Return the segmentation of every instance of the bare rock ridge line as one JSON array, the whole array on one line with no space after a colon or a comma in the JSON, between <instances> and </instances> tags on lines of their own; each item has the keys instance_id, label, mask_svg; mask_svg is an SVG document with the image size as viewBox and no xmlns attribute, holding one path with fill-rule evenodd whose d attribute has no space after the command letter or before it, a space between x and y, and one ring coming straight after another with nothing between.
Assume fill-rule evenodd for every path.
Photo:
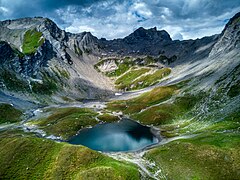
<instances>
[{"instance_id":1,"label":"bare rock ridge line","mask_svg":"<svg viewBox=\"0 0 240 180\"><path fill-rule=\"evenodd\" d=\"M139 28L125 38L109 40L96 38L89 32L74 34L62 30L50 19L38 17L4 21L0 22L0 147L0 177L7 179L22 178L29 179L33 178L42 179L50 178L61 179L191 179L239 179L240 149L240 60L240 13L237 13L227 24L221 34L194 40L172 40L169 34L163 30ZM70 142L85 129L94 130L93 126L104 123L117 122L126 117L147 127L150 136L132 123L126 127L129 137L121 134L116 130L117 135L112 134L119 126L109 131L100 129L99 133L107 131L107 141L110 133L113 138L109 144L125 146L116 137L135 139L144 145L148 137L159 140L149 146L143 146L127 153L120 152L114 153L106 151L100 152L87 148L83 143L79 142L82 146L77 146ZM100 136L95 134L82 136L84 140L105 146L102 140L91 138ZM140 138L144 133L147 138ZM130 141L131 146L136 141Z\"/></svg>"},{"instance_id":2,"label":"bare rock ridge line","mask_svg":"<svg viewBox=\"0 0 240 180\"><path fill-rule=\"evenodd\" d=\"M76 34L70 33L60 29L54 22L47 18L35 17L37 18L25 18L13 20L0 21L0 46L1 58L0 73L1 71L0 83L1 91L6 94L14 93L17 97L27 99L31 101L40 100L44 102L49 102L49 94L52 102L61 102L68 97L71 99L99 99L104 98L112 94L115 90L113 84L110 79L97 71L94 66L101 59L108 58L139 57L147 56L160 57L165 57L170 60L167 65L173 68L183 64L200 61L209 58L213 58L219 54L225 54L234 50L239 49L239 13L237 13L228 23L221 34L194 40L186 40L182 41L176 40L172 40L169 34L164 30L157 30L156 27L149 29L139 28L125 38L121 39L107 40L103 38L99 39L95 37L89 32L84 32ZM29 94L36 93L38 98ZM45 97L46 93L48 97Z\"/></svg>"}]
</instances>

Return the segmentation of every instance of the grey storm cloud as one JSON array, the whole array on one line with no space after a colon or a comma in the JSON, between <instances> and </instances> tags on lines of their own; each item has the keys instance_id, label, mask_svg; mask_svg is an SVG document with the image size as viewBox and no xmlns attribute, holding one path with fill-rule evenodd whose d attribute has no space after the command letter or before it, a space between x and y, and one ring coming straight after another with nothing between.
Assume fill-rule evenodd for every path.
<instances>
[{"instance_id":1,"label":"grey storm cloud","mask_svg":"<svg viewBox=\"0 0 240 180\"><path fill-rule=\"evenodd\" d=\"M236 13L240 11L240 0L153 0L117 0L45 0L34 0L30 1L24 0L0 0L0 20L26 17L43 16L54 20L59 26L67 31L78 33L84 31L89 31L98 37L105 37L109 39L123 37L127 35L137 28L141 26L146 28L150 28L155 26L159 29L164 29L169 32L173 39L181 39L198 38L209 35L220 33L227 21Z\"/></svg>"}]
</instances>

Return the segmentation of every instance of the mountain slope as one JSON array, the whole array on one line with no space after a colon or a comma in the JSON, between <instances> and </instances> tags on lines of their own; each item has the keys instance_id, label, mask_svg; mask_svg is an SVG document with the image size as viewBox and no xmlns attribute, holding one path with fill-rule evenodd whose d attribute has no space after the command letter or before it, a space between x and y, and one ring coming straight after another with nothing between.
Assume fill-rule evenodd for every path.
<instances>
[{"instance_id":1,"label":"mountain slope","mask_svg":"<svg viewBox=\"0 0 240 180\"><path fill-rule=\"evenodd\" d=\"M209 50L215 42L216 36L205 38L199 40L179 41L172 41L169 35L166 31L159 31L155 28L149 29L140 28L125 38L109 41L102 39L98 39L87 32L76 34L67 33L57 27L55 23L48 19L42 18L26 18L15 20L8 20L0 23L1 32L0 35L0 40L8 43L15 55L14 60L14 64L9 63L5 66L1 68L3 72L7 65L10 69L10 73L20 78L23 82L28 81L24 86L29 86L28 92L33 92L31 85L41 82L35 86L40 87L42 82L44 89L51 89L47 94L57 94L64 97L67 91L71 97L75 99L79 96L82 98L94 98L102 96L104 94L109 94L114 89L110 81L95 70L92 65L98 62L99 57L105 57L118 56L123 57L128 55L135 56L144 55L159 56L169 58L171 63L176 60L181 63L193 56L198 59L206 56ZM52 88L43 84L49 84L48 78L52 80ZM2 80L2 86L9 90L4 80ZM56 89L60 89L64 93L60 94ZM45 92L40 92L40 94L45 94ZM22 91L26 91L26 87ZM91 89L98 89L97 91Z\"/></svg>"},{"instance_id":2,"label":"mountain slope","mask_svg":"<svg viewBox=\"0 0 240 180\"><path fill-rule=\"evenodd\" d=\"M143 158L158 165L158 171L154 171L157 178L161 179L163 174L170 179L238 179L240 171L239 166L240 161L239 157L240 153L239 147L240 129L240 56L239 40L240 30L240 18L238 13L229 21L224 30L217 38L215 43L208 50L208 54L202 58L196 57L192 59L174 63L171 68L172 72L166 79L153 87L145 88L147 89L127 93L111 102L107 106L108 113L121 112L135 120L144 124L153 126L160 129L160 133L164 139L158 146L146 151ZM162 174L158 175L159 170Z\"/></svg>"},{"instance_id":3,"label":"mountain slope","mask_svg":"<svg viewBox=\"0 0 240 180\"><path fill-rule=\"evenodd\" d=\"M33 93L43 95L56 94L61 97L69 96L69 98L79 99L84 98L100 98L103 96L110 94L113 89L110 81L95 70L92 65L97 62L98 58L94 54L96 50L95 38L88 33L83 33L75 35L68 33L59 29L55 23L48 19L42 18L24 18L24 19L4 21L0 23L1 34L0 32L1 48L1 52L11 53L6 55L8 60L0 58L4 61L0 68L2 73L7 72L7 77L2 77L1 83L3 88L6 92L11 91L16 92L20 91L29 94L25 96L32 98L31 94ZM12 89L13 83L12 81L10 86L6 83L10 78L14 79L15 75L18 78L24 88ZM64 101L60 99L59 101Z\"/></svg>"},{"instance_id":4,"label":"mountain slope","mask_svg":"<svg viewBox=\"0 0 240 180\"><path fill-rule=\"evenodd\" d=\"M108 179L146 179L150 176L157 179L238 179L240 172L239 166L240 162L240 65L240 13L237 13L228 23L221 34L195 40L173 41L165 30L159 31L155 28L149 29L140 28L125 38L112 40L98 39L87 32L72 34L59 29L55 23L48 19L42 18L27 18L0 22L0 80L1 122L5 124L0 125L0 176L8 179L13 177L20 178L33 177L37 178ZM125 154L120 153L112 154L96 152L84 147L46 139L66 140L83 128L103 122L119 121L124 115L148 126L154 127L162 138L159 144L140 153L136 152ZM99 102L78 103L79 100L96 98ZM115 90L114 88L118 88L120 96L111 96ZM107 155L124 160L124 162L107 157ZM139 168L131 163L126 163L126 160L137 164ZM101 102L107 98L111 99L106 102ZM39 108L47 104L51 106ZM24 158L21 154L28 154ZM14 115L8 115L13 111Z\"/></svg>"}]
</instances>

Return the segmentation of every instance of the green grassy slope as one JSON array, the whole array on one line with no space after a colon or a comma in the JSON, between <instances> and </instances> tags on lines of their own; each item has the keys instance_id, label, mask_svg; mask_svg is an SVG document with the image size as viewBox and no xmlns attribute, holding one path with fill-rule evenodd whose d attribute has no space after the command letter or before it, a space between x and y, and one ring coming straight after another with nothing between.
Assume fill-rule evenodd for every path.
<instances>
[{"instance_id":1,"label":"green grassy slope","mask_svg":"<svg viewBox=\"0 0 240 180\"><path fill-rule=\"evenodd\" d=\"M151 86L161 81L164 77L168 76L171 72L171 69L164 66L163 64L164 64L161 58L155 58L148 56L141 58L132 58L128 57L117 59L104 59L100 61L96 64L94 66L99 72L101 71L99 67L103 65L105 63L114 61L114 62L117 66L117 68L106 72L103 72L106 76L110 77L115 80L114 81L117 89L129 91L130 90L135 90L140 89Z\"/></svg>"},{"instance_id":2,"label":"green grassy slope","mask_svg":"<svg viewBox=\"0 0 240 180\"><path fill-rule=\"evenodd\" d=\"M115 83L117 86L117 88L122 89L131 89L132 82L137 78L142 75L150 71L150 69L148 68L139 68L141 69L131 70L127 72L127 73L120 77L115 81Z\"/></svg>"},{"instance_id":3,"label":"green grassy slope","mask_svg":"<svg viewBox=\"0 0 240 180\"><path fill-rule=\"evenodd\" d=\"M0 124L3 123L13 123L18 122L22 120L21 116L24 114L19 110L8 104L0 104Z\"/></svg>"},{"instance_id":4,"label":"green grassy slope","mask_svg":"<svg viewBox=\"0 0 240 180\"><path fill-rule=\"evenodd\" d=\"M99 114L89 109L83 108L52 108L54 109L47 110L46 117L39 119L33 120L29 123L37 125L40 129L44 130L47 134L51 135L60 136L64 139L67 139L74 135L81 129L85 127L92 126L98 124L98 121L94 118ZM48 112L51 115L47 115Z\"/></svg>"},{"instance_id":5,"label":"green grassy slope","mask_svg":"<svg viewBox=\"0 0 240 180\"><path fill-rule=\"evenodd\" d=\"M154 85L157 83L163 78L167 76L171 73L171 69L169 68L163 68L161 69L157 70L153 73L151 74L144 75L138 79L137 79L133 81L131 86L133 87L130 89L140 89Z\"/></svg>"},{"instance_id":6,"label":"green grassy slope","mask_svg":"<svg viewBox=\"0 0 240 180\"><path fill-rule=\"evenodd\" d=\"M223 81L219 81L217 87L208 91L192 91L194 84L192 80L169 86L155 88L151 91L143 94L139 97L127 100L109 102L106 111L121 111L136 120L144 124L156 126L160 128L162 137L169 139L173 137L189 136L189 138L176 140L152 149L146 152L144 158L153 162L161 169L163 174L169 179L238 179L240 172L240 151L239 147L240 143L240 118L238 90L237 88L238 84L236 81L223 89L222 85L227 84ZM194 133L196 137L191 137Z\"/></svg>"},{"instance_id":7,"label":"green grassy slope","mask_svg":"<svg viewBox=\"0 0 240 180\"><path fill-rule=\"evenodd\" d=\"M140 179L140 175L137 169L134 165L128 163L115 160L102 154L82 146L76 146L63 143L58 143L49 140L38 138L28 134L23 134L23 132L2 132L0 135L0 177L4 179L85 179L125 179Z\"/></svg>"},{"instance_id":8,"label":"green grassy slope","mask_svg":"<svg viewBox=\"0 0 240 180\"><path fill-rule=\"evenodd\" d=\"M169 179L235 179L239 179L240 167L239 168L240 160L240 134L230 133L207 133L190 139L180 140L174 141L165 145L153 149L149 151L145 154L145 158L146 158L158 164Z\"/></svg>"},{"instance_id":9,"label":"green grassy slope","mask_svg":"<svg viewBox=\"0 0 240 180\"><path fill-rule=\"evenodd\" d=\"M23 43L22 47L23 53L27 55L31 55L35 53L38 47L42 45L44 41L44 38L42 38L42 33L37 31L36 29L31 29L33 30L28 30L24 35Z\"/></svg>"}]
</instances>

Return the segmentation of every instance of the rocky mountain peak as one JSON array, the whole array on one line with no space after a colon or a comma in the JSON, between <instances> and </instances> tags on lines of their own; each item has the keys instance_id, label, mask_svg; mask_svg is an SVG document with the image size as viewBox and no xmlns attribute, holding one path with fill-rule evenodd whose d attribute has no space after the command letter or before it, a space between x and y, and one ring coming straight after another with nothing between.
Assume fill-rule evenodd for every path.
<instances>
[{"instance_id":1,"label":"rocky mountain peak","mask_svg":"<svg viewBox=\"0 0 240 180\"><path fill-rule=\"evenodd\" d=\"M138 40L147 40L164 41L170 41L172 40L169 34L164 30L158 31L156 27L148 29L146 29L142 27L139 28L135 30L135 31L125 38L125 39L129 41Z\"/></svg>"},{"instance_id":2,"label":"rocky mountain peak","mask_svg":"<svg viewBox=\"0 0 240 180\"><path fill-rule=\"evenodd\" d=\"M0 22L0 26L3 27L11 29L27 29L35 27L40 25L46 21L52 21L49 19L40 17L36 17L32 18L28 17L26 18L22 18L14 20L8 20L2 21Z\"/></svg>"},{"instance_id":3,"label":"rocky mountain peak","mask_svg":"<svg viewBox=\"0 0 240 180\"><path fill-rule=\"evenodd\" d=\"M237 25L239 25L240 23L240 12L239 12L233 16L226 25L225 28L226 29L231 26L234 25L232 26Z\"/></svg>"},{"instance_id":4,"label":"rocky mountain peak","mask_svg":"<svg viewBox=\"0 0 240 180\"><path fill-rule=\"evenodd\" d=\"M240 47L240 12L236 14L235 14L229 21L222 32L219 36L218 41L213 48L210 54L211 55L217 54L224 51L227 52L232 50L236 48L239 49Z\"/></svg>"}]
</instances>

